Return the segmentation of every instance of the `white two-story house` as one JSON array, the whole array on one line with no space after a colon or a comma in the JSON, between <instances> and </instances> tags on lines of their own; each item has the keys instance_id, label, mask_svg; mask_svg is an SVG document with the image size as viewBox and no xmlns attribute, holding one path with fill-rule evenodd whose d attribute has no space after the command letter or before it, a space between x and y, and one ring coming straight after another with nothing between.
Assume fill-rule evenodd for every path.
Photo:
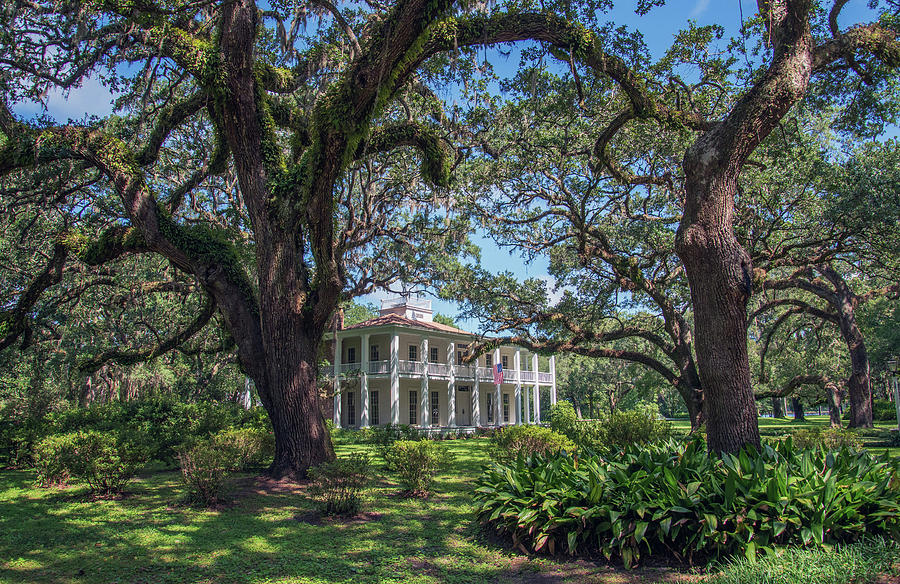
<instances>
[{"instance_id":1,"label":"white two-story house","mask_svg":"<svg viewBox=\"0 0 900 584\"><path fill-rule=\"evenodd\" d=\"M464 364L467 348L476 339L474 334L432 320L431 301L402 299L382 302L382 308L378 317L326 334L326 348L333 356L333 365L323 372L334 377L334 423L336 427L362 427L390 424L408 424L423 428L442 428L492 426L541 422L541 403L552 405L556 403L555 358L542 358L519 347L504 345ZM502 380L497 373L497 364L502 365Z\"/></svg>"}]
</instances>

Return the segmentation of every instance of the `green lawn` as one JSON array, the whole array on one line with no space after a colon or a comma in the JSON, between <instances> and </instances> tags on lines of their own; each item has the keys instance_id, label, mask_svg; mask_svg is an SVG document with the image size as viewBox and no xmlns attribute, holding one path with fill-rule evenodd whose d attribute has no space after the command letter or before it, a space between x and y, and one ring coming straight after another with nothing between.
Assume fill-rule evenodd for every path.
<instances>
[{"instance_id":1,"label":"green lawn","mask_svg":"<svg viewBox=\"0 0 900 584\"><path fill-rule=\"evenodd\" d=\"M0 470L0 582L111 583L221 582L226 583L466 583L523 582L527 584L697 582L701 578L669 569L652 567L630 572L590 562L524 556L487 537L473 521L472 487L481 465L487 460L487 439L444 441L457 457L452 468L437 479L434 496L426 501L401 499L398 486L381 473L364 509L370 515L350 522L311 522L313 506L303 495L303 487L240 475L234 481L230 505L212 512L175 504L185 494L176 471L147 473L130 485L129 495L119 500L90 500L81 486L64 489L35 489L33 472ZM369 446L337 444L338 455L356 451L371 451Z\"/></svg>"},{"instance_id":2,"label":"green lawn","mask_svg":"<svg viewBox=\"0 0 900 584\"><path fill-rule=\"evenodd\" d=\"M80 487L62 490L34 488L32 472L0 471L0 582L115 582L154 583L177 582L318 583L333 582L386 583L599 582L687 581L688 576L667 571L647 570L627 575L585 562L559 562L545 558L527 558L488 541L473 520L471 501L472 483L486 457L486 439L444 442L456 456L453 471L438 477L435 496L426 501L397 498L398 486L382 476L363 510L377 514L364 521L313 524L296 519L314 508L294 487L274 485L267 494L255 492L261 484L249 475L238 478L231 506L218 511L203 511L173 504L184 494L177 472L155 472L132 483L129 496L116 501L90 501ZM339 455L355 450L369 450L368 446L338 445Z\"/></svg>"}]
</instances>

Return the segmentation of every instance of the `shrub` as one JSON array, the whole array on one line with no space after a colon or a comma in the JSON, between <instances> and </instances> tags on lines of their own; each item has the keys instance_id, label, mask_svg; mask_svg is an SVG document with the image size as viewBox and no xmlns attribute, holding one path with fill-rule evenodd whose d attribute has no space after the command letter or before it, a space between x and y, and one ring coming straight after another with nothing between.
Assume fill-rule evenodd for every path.
<instances>
[{"instance_id":1,"label":"shrub","mask_svg":"<svg viewBox=\"0 0 900 584\"><path fill-rule=\"evenodd\" d=\"M70 478L74 459L75 441L76 433L49 436L40 441L34 448L34 467L37 473L37 481L39 485L45 487L66 485Z\"/></svg>"},{"instance_id":2,"label":"shrub","mask_svg":"<svg viewBox=\"0 0 900 584\"><path fill-rule=\"evenodd\" d=\"M549 414L549 421L551 429L574 440L578 434L576 426L578 422L575 410L572 404L567 401L560 401L551 407Z\"/></svg>"},{"instance_id":3,"label":"shrub","mask_svg":"<svg viewBox=\"0 0 900 584\"><path fill-rule=\"evenodd\" d=\"M604 428L605 445L606 450L614 450L621 449L636 445L646 445L664 441L671 437L672 433L671 425L665 420L660 418L653 412L645 410L617 410L600 423Z\"/></svg>"},{"instance_id":4,"label":"shrub","mask_svg":"<svg viewBox=\"0 0 900 584\"><path fill-rule=\"evenodd\" d=\"M416 497L424 497L428 495L435 475L446 465L452 461L452 455L440 444L433 441L423 440L418 441L404 440L397 440L385 452L385 459L389 468L397 472L400 484L403 488L406 495Z\"/></svg>"},{"instance_id":5,"label":"shrub","mask_svg":"<svg viewBox=\"0 0 900 584\"><path fill-rule=\"evenodd\" d=\"M355 515L359 510L362 500L361 496L371 477L371 472L368 458L365 454L357 453L345 458L339 458L333 461L309 469L309 477L311 481L309 492L321 512L326 515Z\"/></svg>"},{"instance_id":6,"label":"shrub","mask_svg":"<svg viewBox=\"0 0 900 584\"><path fill-rule=\"evenodd\" d=\"M70 477L85 481L93 493L104 495L119 494L147 460L146 451L140 436L123 437L115 434L89 430L51 436L41 441L35 448L35 466L37 470L39 483L45 486L53 484L65 484Z\"/></svg>"},{"instance_id":7,"label":"shrub","mask_svg":"<svg viewBox=\"0 0 900 584\"><path fill-rule=\"evenodd\" d=\"M791 436L795 447L803 449L813 449L821 446L827 450L839 450L845 447L854 449L858 449L862 447L862 441L858 433L854 431L837 428L821 428L813 427L811 428L800 428L791 432Z\"/></svg>"},{"instance_id":8,"label":"shrub","mask_svg":"<svg viewBox=\"0 0 900 584\"><path fill-rule=\"evenodd\" d=\"M73 456L71 466L72 474L87 482L92 492L102 495L121 493L125 486L144 465L147 460L146 436L136 434L126 436L90 430L76 433Z\"/></svg>"},{"instance_id":9,"label":"shrub","mask_svg":"<svg viewBox=\"0 0 900 584\"><path fill-rule=\"evenodd\" d=\"M748 557L786 545L824 546L854 541L871 534L896 538L900 533L900 461L884 456L880 458L845 448L837 452L797 449L790 438L776 445L711 459L702 440L627 448L610 459L597 456L574 459L564 453L547 457L537 456L490 468L479 478L475 494L480 520L534 551L600 552L608 558L619 557L627 567L638 561L642 553L673 554L690 562L694 555L744 554Z\"/></svg>"},{"instance_id":10,"label":"shrub","mask_svg":"<svg viewBox=\"0 0 900 584\"><path fill-rule=\"evenodd\" d=\"M672 436L672 426L666 421L658 417L655 409L643 408L632 410L617 410L605 417L598 420L577 420L573 406L567 402L558 402L550 411L550 425L552 429L566 436L578 446L597 453L606 453L620 450L629 446L650 444L663 441Z\"/></svg>"},{"instance_id":11,"label":"shrub","mask_svg":"<svg viewBox=\"0 0 900 584\"><path fill-rule=\"evenodd\" d=\"M516 458L520 455L527 457L536 454L554 454L561 451L575 452L577 446L567 437L549 428L531 425L502 427L491 439L491 457L500 461L508 461Z\"/></svg>"},{"instance_id":12,"label":"shrub","mask_svg":"<svg viewBox=\"0 0 900 584\"><path fill-rule=\"evenodd\" d=\"M213 436L212 441L226 452L232 461L234 470L243 470L251 466L260 467L270 462L274 455L274 434L266 430L254 428L232 428L219 432Z\"/></svg>"},{"instance_id":13,"label":"shrub","mask_svg":"<svg viewBox=\"0 0 900 584\"><path fill-rule=\"evenodd\" d=\"M189 489L187 500L209 507L216 505L220 500L225 482L229 474L235 470L235 462L230 451L212 440L212 439L198 441L190 446L185 447L178 455L183 481Z\"/></svg>"}]
</instances>

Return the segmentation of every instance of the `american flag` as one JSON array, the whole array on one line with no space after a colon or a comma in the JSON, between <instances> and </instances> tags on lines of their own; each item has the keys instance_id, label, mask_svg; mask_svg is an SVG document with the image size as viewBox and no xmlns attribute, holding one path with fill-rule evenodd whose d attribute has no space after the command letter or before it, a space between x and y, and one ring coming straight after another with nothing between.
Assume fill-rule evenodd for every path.
<instances>
[{"instance_id":1,"label":"american flag","mask_svg":"<svg viewBox=\"0 0 900 584\"><path fill-rule=\"evenodd\" d=\"M503 381L503 368L501 363L497 363L494 369L493 374L494 384L501 384Z\"/></svg>"}]
</instances>

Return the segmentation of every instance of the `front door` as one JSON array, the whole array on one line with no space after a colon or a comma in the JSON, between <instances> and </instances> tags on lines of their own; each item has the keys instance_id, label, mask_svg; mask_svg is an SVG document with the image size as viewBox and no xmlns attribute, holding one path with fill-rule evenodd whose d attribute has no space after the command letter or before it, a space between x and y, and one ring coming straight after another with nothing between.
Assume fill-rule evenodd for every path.
<instances>
[{"instance_id":1,"label":"front door","mask_svg":"<svg viewBox=\"0 0 900 584\"><path fill-rule=\"evenodd\" d=\"M466 386L458 387L456 399L456 422L458 426L471 426L471 395L470 388Z\"/></svg>"}]
</instances>

